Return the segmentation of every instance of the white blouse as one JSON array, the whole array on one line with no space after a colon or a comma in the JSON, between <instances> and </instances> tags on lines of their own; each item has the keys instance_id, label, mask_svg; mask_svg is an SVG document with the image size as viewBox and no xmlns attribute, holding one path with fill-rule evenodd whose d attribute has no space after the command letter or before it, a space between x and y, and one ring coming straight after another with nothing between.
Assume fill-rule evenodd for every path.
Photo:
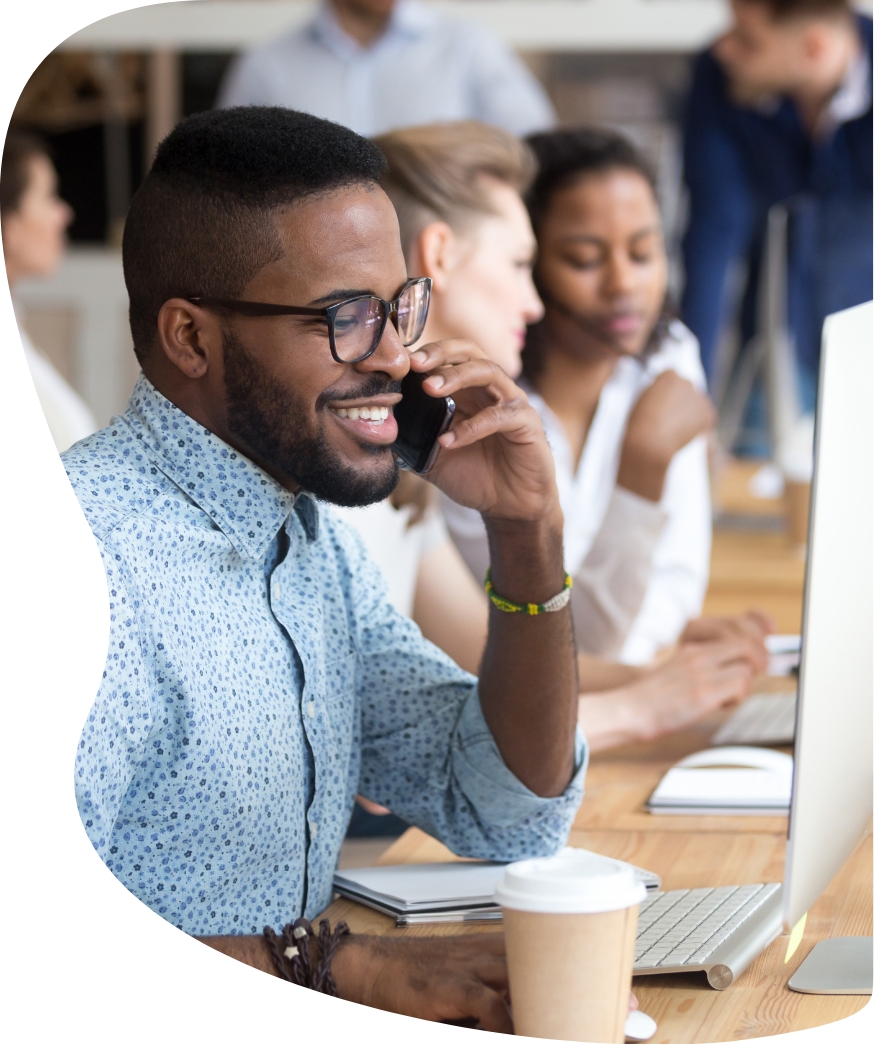
<instances>
[{"instance_id":1,"label":"white blouse","mask_svg":"<svg viewBox=\"0 0 874 1045\"><path fill-rule=\"evenodd\" d=\"M572 602L578 645L582 651L635 664L649 662L659 649L675 641L688 620L700 615L708 580L711 533L711 517L706 437L699 436L676 454L668 469L662 499L657 505L615 485L627 419L641 394L664 370L674 370L702 392L706 387L696 338L680 321L674 321L659 349L643 361L622 357L603 388L578 466L574 467L572 451L560 422L536 391L526 389L542 420L554 456L559 497L564 516L565 569L574 577ZM480 515L441 496L441 505L452 537L472 572L481 581L488 564L488 544Z\"/></svg>"}]
</instances>

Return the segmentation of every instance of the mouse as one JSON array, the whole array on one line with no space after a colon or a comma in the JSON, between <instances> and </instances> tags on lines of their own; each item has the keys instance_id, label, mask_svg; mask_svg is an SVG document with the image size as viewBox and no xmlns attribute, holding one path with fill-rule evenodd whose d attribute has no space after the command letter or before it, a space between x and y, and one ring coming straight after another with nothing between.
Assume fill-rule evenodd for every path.
<instances>
[{"instance_id":1,"label":"mouse","mask_svg":"<svg viewBox=\"0 0 874 1045\"><path fill-rule=\"evenodd\" d=\"M678 763L676 768L688 768L731 767L758 769L791 774L793 766L792 756L782 752L760 747L742 746L726 746L706 749L687 756Z\"/></svg>"},{"instance_id":2,"label":"mouse","mask_svg":"<svg viewBox=\"0 0 874 1045\"><path fill-rule=\"evenodd\" d=\"M627 1040L634 1042L648 1041L656 1033L657 1025L653 1019L638 1009L630 1012L623 1028Z\"/></svg>"}]
</instances>

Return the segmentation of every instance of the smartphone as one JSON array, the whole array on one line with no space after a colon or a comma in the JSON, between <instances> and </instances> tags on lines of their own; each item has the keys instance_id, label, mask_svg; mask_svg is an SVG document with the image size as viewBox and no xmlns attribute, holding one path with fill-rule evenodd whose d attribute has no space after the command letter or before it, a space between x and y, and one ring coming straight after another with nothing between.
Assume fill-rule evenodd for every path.
<instances>
[{"instance_id":1,"label":"smartphone","mask_svg":"<svg viewBox=\"0 0 874 1045\"><path fill-rule=\"evenodd\" d=\"M392 447L394 453L406 467L420 474L426 473L433 464L439 449L438 439L449 427L456 408L452 397L433 397L423 389L423 382L429 375L410 370L401 383L402 400L392 409L398 426L398 436Z\"/></svg>"}]
</instances>

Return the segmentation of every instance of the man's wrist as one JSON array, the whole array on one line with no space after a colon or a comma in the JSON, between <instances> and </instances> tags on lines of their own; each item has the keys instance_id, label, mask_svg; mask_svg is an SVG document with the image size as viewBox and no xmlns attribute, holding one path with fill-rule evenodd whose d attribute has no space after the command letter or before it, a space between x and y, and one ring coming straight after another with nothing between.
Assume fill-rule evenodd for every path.
<instances>
[{"instance_id":1,"label":"man's wrist","mask_svg":"<svg viewBox=\"0 0 874 1045\"><path fill-rule=\"evenodd\" d=\"M563 521L559 511L534 522L484 518L489 543L492 583L497 594L514 602L523 603L543 603L561 591L564 583L562 531Z\"/></svg>"},{"instance_id":2,"label":"man's wrist","mask_svg":"<svg viewBox=\"0 0 874 1045\"><path fill-rule=\"evenodd\" d=\"M372 983L378 963L369 960L371 948L369 945L373 938L359 935L348 935L339 941L333 958L331 971L340 998L360 1004L370 1004L368 999L372 994Z\"/></svg>"}]
</instances>

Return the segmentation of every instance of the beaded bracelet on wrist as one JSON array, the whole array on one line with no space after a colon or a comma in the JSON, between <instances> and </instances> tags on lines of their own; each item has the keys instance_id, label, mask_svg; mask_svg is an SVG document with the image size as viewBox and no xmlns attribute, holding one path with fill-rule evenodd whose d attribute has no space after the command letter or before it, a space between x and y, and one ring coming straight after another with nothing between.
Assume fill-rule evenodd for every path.
<instances>
[{"instance_id":1,"label":"beaded bracelet on wrist","mask_svg":"<svg viewBox=\"0 0 874 1045\"><path fill-rule=\"evenodd\" d=\"M318 937L314 932L311 924L306 918L300 918L285 926L280 937L269 925L263 930L278 974L285 980L310 989L336 997L338 993L336 984L331 973L331 963L336 949L342 937L351 933L346 922L339 922L332 933L328 919L320 920ZM316 940L319 957L317 963L313 965L309 942L310 937Z\"/></svg>"},{"instance_id":2,"label":"beaded bracelet on wrist","mask_svg":"<svg viewBox=\"0 0 874 1045\"><path fill-rule=\"evenodd\" d=\"M545 602L538 604L532 603L522 604L516 603L495 593L491 579L491 571L490 566L486 574L484 587L490 601L500 611L510 613L522 613L533 616L556 611L563 609L569 603L573 581L571 576L565 572L563 586L560 592Z\"/></svg>"}]
</instances>

